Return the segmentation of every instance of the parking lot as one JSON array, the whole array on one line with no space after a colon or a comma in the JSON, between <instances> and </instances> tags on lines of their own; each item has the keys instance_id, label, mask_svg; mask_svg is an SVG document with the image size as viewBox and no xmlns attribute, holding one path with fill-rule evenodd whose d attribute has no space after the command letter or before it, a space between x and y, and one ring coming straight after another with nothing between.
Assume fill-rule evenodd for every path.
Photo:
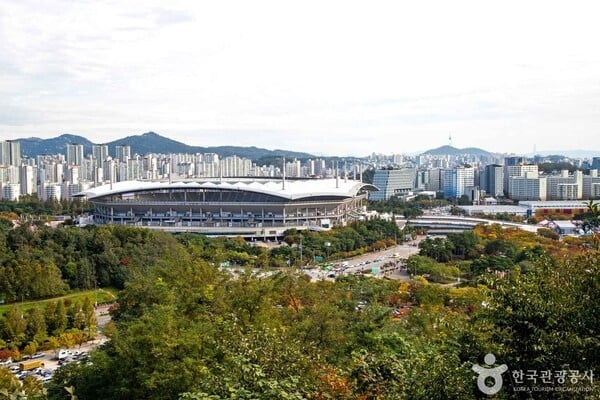
<instances>
[{"instance_id":1,"label":"parking lot","mask_svg":"<svg viewBox=\"0 0 600 400\"><path fill-rule=\"evenodd\" d=\"M325 270L318 268L305 269L305 273L311 277L311 280L334 279L339 275L362 274L366 273L372 276L381 277L385 276L395 278L408 279L408 275L402 273L403 262L408 256L419 253L418 244L419 240L416 240L392 247L381 251L364 254L360 256L349 259L339 260L334 263L334 268L330 270Z\"/></svg>"},{"instance_id":2,"label":"parking lot","mask_svg":"<svg viewBox=\"0 0 600 400\"><path fill-rule=\"evenodd\" d=\"M63 349L59 355L56 350L52 350L36 352L33 356L23 356L21 360L13 362L8 360L0 363L0 367L8 368L18 379L23 380L29 375L44 382L51 380L56 370L60 366L74 362L81 363L89 362L88 352L107 341L106 337L99 333L97 338L81 345L67 349ZM108 312L109 305L104 305L96 308L96 312L99 328L103 327L110 319Z\"/></svg>"},{"instance_id":3,"label":"parking lot","mask_svg":"<svg viewBox=\"0 0 600 400\"><path fill-rule=\"evenodd\" d=\"M108 340L104 337L102 337L67 350L61 350L60 359L57 358L57 351L36 352L32 357L24 356L23 359L17 362L7 362L0 366L10 370L18 379L23 380L29 375L44 382L49 381L60 366L74 362L81 363L89 362L89 358L88 353L94 348Z\"/></svg>"}]
</instances>

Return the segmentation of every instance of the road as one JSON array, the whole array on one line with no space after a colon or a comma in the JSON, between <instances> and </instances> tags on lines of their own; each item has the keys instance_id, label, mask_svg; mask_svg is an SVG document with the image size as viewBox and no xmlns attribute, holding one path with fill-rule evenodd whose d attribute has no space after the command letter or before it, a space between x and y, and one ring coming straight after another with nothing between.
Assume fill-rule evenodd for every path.
<instances>
[{"instance_id":1,"label":"road","mask_svg":"<svg viewBox=\"0 0 600 400\"><path fill-rule=\"evenodd\" d=\"M43 356L35 358L36 361L41 361L44 365L43 370L35 370L24 373L19 372L19 366L20 362L13 362L2 366L10 369L15 375L21 379L28 375L34 376L39 379L44 379L51 378L56 370L59 366L58 362L55 358L55 351L38 352L44 355ZM83 353L86 354L93 349L104 343L108 340L105 336L100 333L101 328L105 326L110 320L109 309L112 304L98 306L95 310L99 329L95 339L85 343L80 346L76 345L68 349L72 355ZM35 361L33 360L22 360L21 362Z\"/></svg>"},{"instance_id":2,"label":"road","mask_svg":"<svg viewBox=\"0 0 600 400\"><path fill-rule=\"evenodd\" d=\"M386 263L397 262L419 252L418 243L424 238L422 237L415 241L409 242L388 248L384 250L375 252L368 253L349 259L337 260L333 265L339 265L343 262L348 262L348 267L342 271L340 267L331 271L326 271L318 269L308 269L304 271L314 280L329 279L333 280L335 276L361 273L364 271L381 271L374 276L383 277L382 268ZM401 278L405 275L401 274L393 274L391 277ZM395 253L398 257L394 258ZM388 273L384 276L390 276Z\"/></svg>"},{"instance_id":3,"label":"road","mask_svg":"<svg viewBox=\"0 0 600 400\"><path fill-rule=\"evenodd\" d=\"M112 304L106 304L98 306L95 309L96 316L98 324L98 326L100 329L104 327L111 319L109 312L110 307L111 307L116 304L114 303L110 303Z\"/></svg>"}]
</instances>

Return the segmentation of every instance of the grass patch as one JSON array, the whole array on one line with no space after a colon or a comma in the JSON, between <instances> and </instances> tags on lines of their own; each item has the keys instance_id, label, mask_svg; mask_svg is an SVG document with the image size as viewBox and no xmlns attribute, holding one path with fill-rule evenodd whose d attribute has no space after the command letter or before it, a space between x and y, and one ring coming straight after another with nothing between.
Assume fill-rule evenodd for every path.
<instances>
[{"instance_id":1,"label":"grass patch","mask_svg":"<svg viewBox=\"0 0 600 400\"><path fill-rule=\"evenodd\" d=\"M0 315L4 314L7 311L14 306L21 307L23 311L33 308L44 308L47 302L62 300L64 301L68 299L72 302L70 303L81 302L87 297L98 304L111 303L116 301L118 290L113 288L101 288L99 289L75 292L63 296L41 300L31 301L27 301L23 303L19 302L0 305Z\"/></svg>"}]
</instances>

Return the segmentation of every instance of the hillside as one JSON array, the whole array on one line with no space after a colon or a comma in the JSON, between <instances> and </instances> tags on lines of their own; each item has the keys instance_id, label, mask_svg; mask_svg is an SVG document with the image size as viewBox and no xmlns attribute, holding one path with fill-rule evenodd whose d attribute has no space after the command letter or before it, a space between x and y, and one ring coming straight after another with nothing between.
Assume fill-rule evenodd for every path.
<instances>
[{"instance_id":1,"label":"hillside","mask_svg":"<svg viewBox=\"0 0 600 400\"><path fill-rule=\"evenodd\" d=\"M491 153L485 150L479 148L471 147L462 149L451 146L446 145L437 148L428 150L423 153L425 155L450 155L454 156L463 155L467 154L477 156L489 156Z\"/></svg>"},{"instance_id":2,"label":"hillside","mask_svg":"<svg viewBox=\"0 0 600 400\"><path fill-rule=\"evenodd\" d=\"M55 138L45 139L36 138L36 137L20 139L22 155L33 158L39 155L48 154L57 154L59 153L66 154L66 150L67 144L74 143L84 144L84 153L88 153L91 152L92 146L92 142L85 138L80 136L68 134L64 134Z\"/></svg>"},{"instance_id":3,"label":"hillside","mask_svg":"<svg viewBox=\"0 0 600 400\"><path fill-rule=\"evenodd\" d=\"M141 135L133 135L107 143L109 147L109 154L114 155L116 145L131 145L131 154L163 153L161 154L178 153L217 153L221 158L234 155L255 160L273 157L297 158L301 159L315 157L307 153L276 149L272 150L257 147L225 146L204 147L188 145L162 136L154 132L148 132ZM58 137L49 139L32 138L20 139L23 156L33 157L44 154L65 154L67 144L72 143L84 144L84 154L91 153L93 143L84 137L68 134L64 134Z\"/></svg>"}]
</instances>

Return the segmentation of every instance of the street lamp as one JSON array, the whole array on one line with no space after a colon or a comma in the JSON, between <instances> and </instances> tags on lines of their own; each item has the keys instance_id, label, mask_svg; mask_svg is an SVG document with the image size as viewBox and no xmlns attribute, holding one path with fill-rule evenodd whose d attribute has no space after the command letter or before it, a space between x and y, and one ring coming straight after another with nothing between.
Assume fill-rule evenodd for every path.
<instances>
[{"instance_id":1,"label":"street lamp","mask_svg":"<svg viewBox=\"0 0 600 400\"><path fill-rule=\"evenodd\" d=\"M329 259L329 249L331 245L331 243L329 242L325 242L324 245L326 247L327 259Z\"/></svg>"},{"instance_id":2,"label":"street lamp","mask_svg":"<svg viewBox=\"0 0 600 400\"><path fill-rule=\"evenodd\" d=\"M302 234L299 234L299 238L300 240L299 244L300 262L300 266L302 266L303 262L303 248L302 241L303 237Z\"/></svg>"}]
</instances>

